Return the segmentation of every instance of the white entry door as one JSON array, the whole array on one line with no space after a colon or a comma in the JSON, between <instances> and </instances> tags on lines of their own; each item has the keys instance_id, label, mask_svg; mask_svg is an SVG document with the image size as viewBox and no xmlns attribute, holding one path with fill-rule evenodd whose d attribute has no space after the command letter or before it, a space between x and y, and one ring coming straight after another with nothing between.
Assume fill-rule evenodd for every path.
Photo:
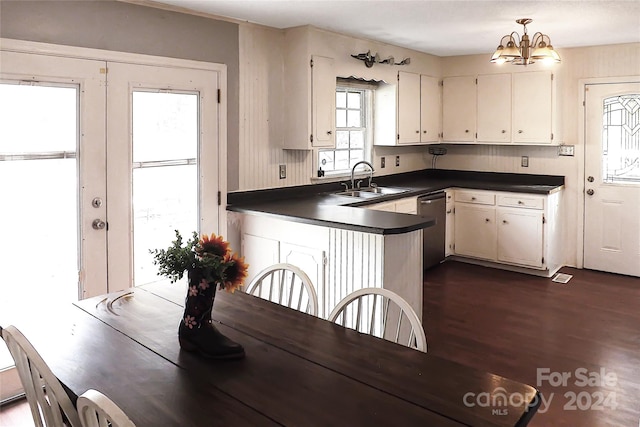
<instances>
[{"instance_id":1,"label":"white entry door","mask_svg":"<svg viewBox=\"0 0 640 427\"><path fill-rule=\"evenodd\" d=\"M106 209L102 202L106 196L105 163L105 63L101 61L75 59L2 51L0 57L0 240L0 324L7 325L15 318L38 317L44 308L67 305L86 295L105 293L107 289L107 263L106 230L93 226L94 220L105 221ZM13 361L4 345L0 345L0 400L13 396L22 389L14 370L7 368Z\"/></svg>"},{"instance_id":2,"label":"white entry door","mask_svg":"<svg viewBox=\"0 0 640 427\"><path fill-rule=\"evenodd\" d=\"M584 196L585 200L584 229L584 267L592 269L640 277L640 81L635 83L587 84L585 90L585 169Z\"/></svg>"},{"instance_id":3,"label":"white entry door","mask_svg":"<svg viewBox=\"0 0 640 427\"><path fill-rule=\"evenodd\" d=\"M108 146L107 173L109 272L109 290L114 291L161 280L157 275L157 268L153 265L150 249L167 248L175 238L175 230L179 230L185 240L191 237L193 232L220 233L218 195L221 170L219 166L219 73L214 71L118 63L109 63L107 82L107 132Z\"/></svg>"}]
</instances>

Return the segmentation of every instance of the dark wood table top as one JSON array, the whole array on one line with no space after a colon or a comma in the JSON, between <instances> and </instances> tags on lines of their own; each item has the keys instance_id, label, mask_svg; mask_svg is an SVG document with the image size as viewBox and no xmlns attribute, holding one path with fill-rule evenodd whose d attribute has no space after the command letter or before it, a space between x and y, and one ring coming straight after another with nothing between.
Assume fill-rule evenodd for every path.
<instances>
[{"instance_id":1,"label":"dark wood table top","mask_svg":"<svg viewBox=\"0 0 640 427\"><path fill-rule=\"evenodd\" d=\"M70 363L56 361L54 373L75 393L80 394L88 388L97 388L113 398L139 426L154 425L155 420L167 418L163 425L210 425L258 425L272 423L283 425L337 425L522 426L527 424L539 406L537 390L531 386L467 367L396 344L358 333L321 319L298 312L240 292L233 294L218 291L212 316L221 332L243 345L247 354L245 360L221 362L209 361L179 350L177 330L182 314L186 287L176 284L158 284L135 289L132 293L118 293L77 302L76 318L89 319L80 326L85 333L81 341L65 340L63 345L82 350L74 362L80 364L87 358L94 357L82 376L75 375ZM225 406L225 418L217 416L218 406ZM62 355L52 350L50 357L59 359ZM94 339L93 328L101 339ZM482 404L496 399L493 405Z\"/></svg>"}]
</instances>

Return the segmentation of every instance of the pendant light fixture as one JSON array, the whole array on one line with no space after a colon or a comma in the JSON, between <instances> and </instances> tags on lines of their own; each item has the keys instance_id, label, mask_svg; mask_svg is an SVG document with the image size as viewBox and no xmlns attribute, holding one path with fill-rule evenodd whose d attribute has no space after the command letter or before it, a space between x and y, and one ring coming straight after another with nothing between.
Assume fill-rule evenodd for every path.
<instances>
[{"instance_id":1,"label":"pendant light fixture","mask_svg":"<svg viewBox=\"0 0 640 427\"><path fill-rule=\"evenodd\" d=\"M520 37L515 31L508 35L503 36L497 49L491 58L490 62L501 64L507 62L517 65L527 65L539 61L554 63L559 63L561 60L557 52L554 50L548 35L537 32L534 35L532 40L530 40L527 31L527 24L531 23L532 19L526 18L516 20L517 23L523 25L524 29L524 34Z\"/></svg>"}]
</instances>

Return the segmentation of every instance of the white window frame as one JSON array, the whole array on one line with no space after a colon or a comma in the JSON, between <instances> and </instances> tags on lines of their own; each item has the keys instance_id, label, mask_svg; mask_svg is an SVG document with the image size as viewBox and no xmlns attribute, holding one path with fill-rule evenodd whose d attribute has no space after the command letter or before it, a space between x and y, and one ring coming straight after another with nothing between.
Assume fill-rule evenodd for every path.
<instances>
[{"instance_id":1,"label":"white window frame","mask_svg":"<svg viewBox=\"0 0 640 427\"><path fill-rule=\"evenodd\" d=\"M362 100L364 113L362 118L364 126L355 129L364 129L364 160L371 162L373 155L373 114L375 106L374 103L375 90L376 86L372 84L344 79L338 79L336 86L336 95L339 91L350 90L354 90L361 91L363 95ZM318 177L317 174L321 166L319 158L321 151L339 151L336 147L330 148L318 149L314 150L314 180L335 180L339 178L350 178L351 173L351 169L343 169L336 171L324 171L324 177ZM355 170L359 173L369 169L362 165ZM355 130L352 128L336 128L336 139L338 130Z\"/></svg>"}]
</instances>

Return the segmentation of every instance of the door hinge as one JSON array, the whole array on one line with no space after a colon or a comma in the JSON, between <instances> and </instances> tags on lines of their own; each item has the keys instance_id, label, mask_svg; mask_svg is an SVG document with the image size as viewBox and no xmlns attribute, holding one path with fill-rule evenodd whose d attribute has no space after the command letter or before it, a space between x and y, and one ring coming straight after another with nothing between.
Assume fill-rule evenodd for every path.
<instances>
[{"instance_id":1,"label":"door hinge","mask_svg":"<svg viewBox=\"0 0 640 427\"><path fill-rule=\"evenodd\" d=\"M545 224L546 223L546 219L544 215L542 217L542 223Z\"/></svg>"},{"instance_id":2,"label":"door hinge","mask_svg":"<svg viewBox=\"0 0 640 427\"><path fill-rule=\"evenodd\" d=\"M310 67L313 67L314 66L314 62L313 59L310 59Z\"/></svg>"},{"instance_id":3,"label":"door hinge","mask_svg":"<svg viewBox=\"0 0 640 427\"><path fill-rule=\"evenodd\" d=\"M217 203L219 207L222 203L222 200L221 193L219 190L217 193Z\"/></svg>"},{"instance_id":4,"label":"door hinge","mask_svg":"<svg viewBox=\"0 0 640 427\"><path fill-rule=\"evenodd\" d=\"M551 74L551 79L553 82L554 78L554 74Z\"/></svg>"},{"instance_id":5,"label":"door hinge","mask_svg":"<svg viewBox=\"0 0 640 427\"><path fill-rule=\"evenodd\" d=\"M551 134L551 140L555 139L554 138L554 134L552 132Z\"/></svg>"},{"instance_id":6,"label":"door hinge","mask_svg":"<svg viewBox=\"0 0 640 427\"><path fill-rule=\"evenodd\" d=\"M439 86L443 87L444 85L444 81L442 80L441 79L438 83Z\"/></svg>"},{"instance_id":7,"label":"door hinge","mask_svg":"<svg viewBox=\"0 0 640 427\"><path fill-rule=\"evenodd\" d=\"M542 264L546 263L545 262L545 260L543 256L542 258Z\"/></svg>"},{"instance_id":8,"label":"door hinge","mask_svg":"<svg viewBox=\"0 0 640 427\"><path fill-rule=\"evenodd\" d=\"M397 135L397 140L401 139L400 138L400 136L398 133Z\"/></svg>"},{"instance_id":9,"label":"door hinge","mask_svg":"<svg viewBox=\"0 0 640 427\"><path fill-rule=\"evenodd\" d=\"M310 142L313 143L313 136L311 133L310 138Z\"/></svg>"},{"instance_id":10,"label":"door hinge","mask_svg":"<svg viewBox=\"0 0 640 427\"><path fill-rule=\"evenodd\" d=\"M476 86L478 84L478 80L476 77L475 82Z\"/></svg>"},{"instance_id":11,"label":"door hinge","mask_svg":"<svg viewBox=\"0 0 640 427\"><path fill-rule=\"evenodd\" d=\"M475 134L475 139L477 139L478 138L477 131Z\"/></svg>"},{"instance_id":12,"label":"door hinge","mask_svg":"<svg viewBox=\"0 0 640 427\"><path fill-rule=\"evenodd\" d=\"M219 88L217 91L217 101L220 105L221 101L221 91Z\"/></svg>"}]
</instances>

